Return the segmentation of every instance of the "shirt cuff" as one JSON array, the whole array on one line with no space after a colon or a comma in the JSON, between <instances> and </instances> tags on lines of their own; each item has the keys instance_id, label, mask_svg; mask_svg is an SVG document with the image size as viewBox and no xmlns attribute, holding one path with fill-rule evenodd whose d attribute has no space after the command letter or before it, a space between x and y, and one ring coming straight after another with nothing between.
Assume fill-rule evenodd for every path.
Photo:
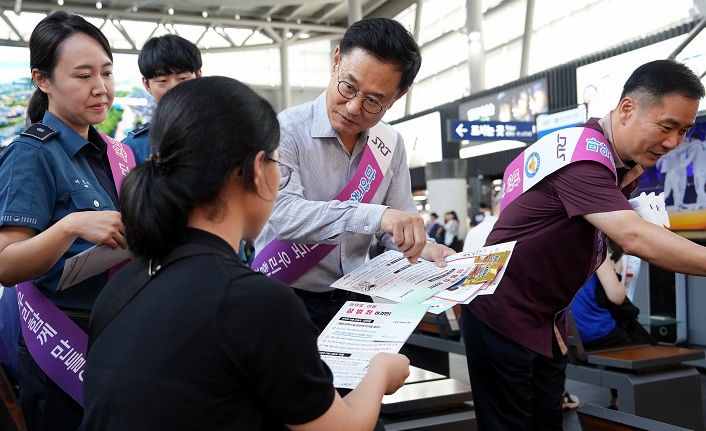
<instances>
[{"instance_id":1,"label":"shirt cuff","mask_svg":"<svg viewBox=\"0 0 706 431\"><path fill-rule=\"evenodd\" d=\"M360 203L355 209L353 217L347 222L346 231L348 232L360 234L374 234L380 230L381 220L383 213L389 207L382 205Z\"/></svg>"},{"instance_id":2,"label":"shirt cuff","mask_svg":"<svg viewBox=\"0 0 706 431\"><path fill-rule=\"evenodd\" d=\"M41 231L45 230L48 225L49 221L37 216L26 214L5 212L7 213L0 214L0 226L24 226L36 229L41 232Z\"/></svg>"}]
</instances>

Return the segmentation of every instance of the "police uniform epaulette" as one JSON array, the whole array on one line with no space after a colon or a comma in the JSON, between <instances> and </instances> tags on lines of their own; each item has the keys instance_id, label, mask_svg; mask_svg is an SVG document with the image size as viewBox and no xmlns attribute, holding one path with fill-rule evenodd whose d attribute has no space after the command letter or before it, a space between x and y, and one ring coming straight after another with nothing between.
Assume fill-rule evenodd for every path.
<instances>
[{"instance_id":1,"label":"police uniform epaulette","mask_svg":"<svg viewBox=\"0 0 706 431\"><path fill-rule=\"evenodd\" d=\"M130 134L135 135L133 136L138 136L148 131L150 126L150 122L149 122L130 132Z\"/></svg>"},{"instance_id":2,"label":"police uniform epaulette","mask_svg":"<svg viewBox=\"0 0 706 431\"><path fill-rule=\"evenodd\" d=\"M58 135L58 132L48 126L41 123L35 123L27 127L24 131L19 134L22 136L27 136L36 139L40 141L45 142L53 137L53 136Z\"/></svg>"}]
</instances>

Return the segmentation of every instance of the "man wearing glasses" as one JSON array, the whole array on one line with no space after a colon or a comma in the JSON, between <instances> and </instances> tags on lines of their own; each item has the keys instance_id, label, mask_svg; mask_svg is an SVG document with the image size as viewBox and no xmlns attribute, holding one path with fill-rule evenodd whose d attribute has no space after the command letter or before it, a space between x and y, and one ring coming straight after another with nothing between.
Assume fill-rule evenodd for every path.
<instances>
[{"instance_id":1,"label":"man wearing glasses","mask_svg":"<svg viewBox=\"0 0 706 431\"><path fill-rule=\"evenodd\" d=\"M285 110L278 117L281 129L280 154L281 171L288 183L279 194L273 214L256 242L256 253L276 257L278 252L269 249L273 240L292 243L335 247L302 274L282 281L290 283L305 303L314 323L322 330L346 300L361 300L360 296L332 289L330 285L336 280L364 263L373 234L388 248L400 250L414 264L419 257L445 265L444 258L454 251L427 238L422 218L418 214L411 193L410 178L404 144L400 136L380 121L384 114L410 87L421 65L421 53L411 34L395 21L382 18L367 18L352 25L346 32L334 54L331 79L325 92L314 101ZM380 157L389 156L389 167L378 171L369 167L358 180L359 165L366 166L366 149L371 145ZM362 199L369 181L382 177L379 187L366 200ZM343 199L339 196L352 182L361 186L350 194L351 199ZM375 134L381 129L391 137L386 141ZM253 266L259 270L258 259L266 264L266 259L257 256Z\"/></svg>"}]
</instances>

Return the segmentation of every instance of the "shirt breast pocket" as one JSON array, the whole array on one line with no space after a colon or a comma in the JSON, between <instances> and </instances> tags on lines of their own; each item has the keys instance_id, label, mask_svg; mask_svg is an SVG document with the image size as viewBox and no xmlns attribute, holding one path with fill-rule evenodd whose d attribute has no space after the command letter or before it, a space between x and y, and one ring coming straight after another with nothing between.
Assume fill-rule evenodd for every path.
<instances>
[{"instance_id":1,"label":"shirt breast pocket","mask_svg":"<svg viewBox=\"0 0 706 431\"><path fill-rule=\"evenodd\" d=\"M76 212L77 211L102 210L108 210L112 208L111 203L109 198L102 198L99 194L92 190L79 190L71 193L70 197Z\"/></svg>"}]
</instances>

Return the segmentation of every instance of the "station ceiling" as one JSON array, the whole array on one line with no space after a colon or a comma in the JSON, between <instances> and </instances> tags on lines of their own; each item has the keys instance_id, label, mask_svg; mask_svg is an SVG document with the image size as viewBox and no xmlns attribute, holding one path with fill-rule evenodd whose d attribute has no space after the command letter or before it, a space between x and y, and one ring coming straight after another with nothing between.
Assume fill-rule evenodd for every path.
<instances>
[{"instance_id":1,"label":"station ceiling","mask_svg":"<svg viewBox=\"0 0 706 431\"><path fill-rule=\"evenodd\" d=\"M22 28L21 13L48 14L57 10L66 10L80 14L85 17L99 19L97 25L114 27L127 42L114 50L118 52L138 52L147 37L135 35L130 23L149 23L152 27L152 34L166 31L179 34L179 29L201 27L201 32L196 31L185 37L196 43L203 51L223 51L257 49L284 43L295 43L307 40L340 38L348 24L349 4L360 4L363 16L383 16L392 17L416 1L413 0L152 0L0 0L0 18L11 31L11 38L0 38L0 45L26 46L30 29ZM222 40L216 44L208 44L203 41L209 33L216 33Z\"/></svg>"}]
</instances>

